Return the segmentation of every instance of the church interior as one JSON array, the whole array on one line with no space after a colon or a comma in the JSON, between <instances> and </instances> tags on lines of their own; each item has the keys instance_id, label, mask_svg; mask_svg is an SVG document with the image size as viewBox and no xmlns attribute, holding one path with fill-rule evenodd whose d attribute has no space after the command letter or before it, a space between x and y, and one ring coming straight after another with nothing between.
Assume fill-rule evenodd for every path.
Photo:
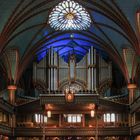
<instances>
[{"instance_id":1,"label":"church interior","mask_svg":"<svg viewBox=\"0 0 140 140\"><path fill-rule=\"evenodd\" d=\"M0 140L140 140L140 43L140 0L0 0Z\"/></svg>"}]
</instances>

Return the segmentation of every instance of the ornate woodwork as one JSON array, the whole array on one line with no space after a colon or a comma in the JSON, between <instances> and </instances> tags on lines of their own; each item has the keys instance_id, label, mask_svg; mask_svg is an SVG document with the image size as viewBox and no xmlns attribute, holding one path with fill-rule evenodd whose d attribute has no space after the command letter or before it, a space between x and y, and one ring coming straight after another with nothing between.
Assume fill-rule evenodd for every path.
<instances>
[{"instance_id":1,"label":"ornate woodwork","mask_svg":"<svg viewBox=\"0 0 140 140\"><path fill-rule=\"evenodd\" d=\"M90 136L88 137L92 136L95 136L96 131L94 130L96 129L88 128L46 128L44 132L44 135L47 136ZM98 131L99 136L128 136L129 134L129 127L125 127L127 128L99 128ZM29 136L42 136L43 134L43 129L41 128L16 128L15 131L15 136L24 136L22 137Z\"/></svg>"},{"instance_id":2,"label":"ornate woodwork","mask_svg":"<svg viewBox=\"0 0 140 140\"><path fill-rule=\"evenodd\" d=\"M43 94L41 95L40 96L40 103L41 105L50 104L64 104L66 103L65 99L65 95L63 94L57 94L49 95L45 94L45 95ZM92 94L76 94L75 93L74 98L73 104L83 104L90 103L94 103L98 104L98 95L94 94L96 95Z\"/></svg>"},{"instance_id":3,"label":"ornate woodwork","mask_svg":"<svg viewBox=\"0 0 140 140\"><path fill-rule=\"evenodd\" d=\"M140 108L140 96L134 100L130 107L131 110L130 111L131 113L134 112Z\"/></svg>"},{"instance_id":4,"label":"ornate woodwork","mask_svg":"<svg viewBox=\"0 0 140 140\"><path fill-rule=\"evenodd\" d=\"M136 135L140 134L140 123L138 123L133 126L132 127L132 132L135 136Z\"/></svg>"},{"instance_id":5,"label":"ornate woodwork","mask_svg":"<svg viewBox=\"0 0 140 140\"><path fill-rule=\"evenodd\" d=\"M0 109L8 112L9 113L13 113L14 109L14 106L10 104L6 101L1 98L0 99Z\"/></svg>"},{"instance_id":6,"label":"ornate woodwork","mask_svg":"<svg viewBox=\"0 0 140 140\"><path fill-rule=\"evenodd\" d=\"M12 131L11 127L0 124L0 134L10 136L12 135Z\"/></svg>"}]
</instances>

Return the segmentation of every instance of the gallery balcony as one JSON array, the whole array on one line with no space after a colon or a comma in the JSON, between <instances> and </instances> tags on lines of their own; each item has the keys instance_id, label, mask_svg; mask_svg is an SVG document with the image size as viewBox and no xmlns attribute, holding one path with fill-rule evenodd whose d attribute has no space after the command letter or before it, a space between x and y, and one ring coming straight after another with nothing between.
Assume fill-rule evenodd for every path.
<instances>
[{"instance_id":1,"label":"gallery balcony","mask_svg":"<svg viewBox=\"0 0 140 140\"><path fill-rule=\"evenodd\" d=\"M3 135L3 134L9 136L13 135L12 134L12 129L8 126L0 123L0 134Z\"/></svg>"},{"instance_id":2,"label":"gallery balcony","mask_svg":"<svg viewBox=\"0 0 140 140\"><path fill-rule=\"evenodd\" d=\"M136 135L140 134L140 122L136 124L132 127L132 133Z\"/></svg>"},{"instance_id":3,"label":"gallery balcony","mask_svg":"<svg viewBox=\"0 0 140 140\"><path fill-rule=\"evenodd\" d=\"M131 109L130 108L131 111L130 112L132 113L139 109L140 107L140 96L138 96L133 102L130 107Z\"/></svg>"},{"instance_id":4,"label":"gallery balcony","mask_svg":"<svg viewBox=\"0 0 140 140\"><path fill-rule=\"evenodd\" d=\"M93 128L75 128L72 127L68 128L44 128L46 129L40 128L16 128L15 131L15 136L20 136L24 137L29 136L43 136L43 134L46 136L95 136L96 133L98 133L98 136L110 136L115 135L124 136L128 136L129 134L129 127L114 127L102 128L98 128L98 130L97 130Z\"/></svg>"}]
</instances>

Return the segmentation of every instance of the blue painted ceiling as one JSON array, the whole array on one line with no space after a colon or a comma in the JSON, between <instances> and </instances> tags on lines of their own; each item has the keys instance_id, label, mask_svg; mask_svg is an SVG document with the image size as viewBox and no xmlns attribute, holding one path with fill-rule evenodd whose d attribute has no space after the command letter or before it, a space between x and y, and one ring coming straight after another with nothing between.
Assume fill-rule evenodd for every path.
<instances>
[{"instance_id":1,"label":"blue painted ceiling","mask_svg":"<svg viewBox=\"0 0 140 140\"><path fill-rule=\"evenodd\" d=\"M30 54L32 59L37 56L40 61L46 54L47 50L52 46L57 53L67 62L68 55L72 53L76 54L77 61L83 58L88 51L90 47L96 48L101 55L110 57L112 60L113 52L117 53L121 59L122 53L122 48L125 46L132 47L137 52L135 48L138 39L137 35L136 18L135 20L137 10L140 8L140 0L119 0L115 1L111 0L106 1L104 0L90 0L86 1L76 0L75 1L82 5L89 13L92 20L92 24L90 28L85 31L56 31L49 26L48 21L48 17L53 8L54 7L59 4L63 0L35 0L34 2L31 0L7 0L3 1L0 1L0 21L0 30L2 35L7 37L4 39L7 39L5 44L1 46L2 50L9 48L15 48L19 49L21 61L24 61Z\"/></svg>"}]
</instances>

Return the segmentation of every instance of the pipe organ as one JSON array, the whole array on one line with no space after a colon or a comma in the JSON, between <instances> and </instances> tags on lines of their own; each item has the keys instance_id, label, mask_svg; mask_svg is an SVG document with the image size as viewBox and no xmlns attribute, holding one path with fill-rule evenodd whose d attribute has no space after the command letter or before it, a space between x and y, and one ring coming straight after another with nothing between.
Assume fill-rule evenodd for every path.
<instances>
[{"instance_id":1,"label":"pipe organ","mask_svg":"<svg viewBox=\"0 0 140 140\"><path fill-rule=\"evenodd\" d=\"M85 84L86 86L87 82L87 56L83 57L83 58L80 62L76 64L76 77L77 81L79 81Z\"/></svg>"},{"instance_id":2,"label":"pipe organ","mask_svg":"<svg viewBox=\"0 0 140 140\"><path fill-rule=\"evenodd\" d=\"M87 67L88 71L87 69L88 73L88 80L87 84L88 86L88 90L92 90L92 91L96 89L97 88L96 79L96 74L97 76L96 69L96 48L95 50L92 46L91 49L90 49L88 54L87 55L87 60L88 58L87 63L88 63Z\"/></svg>"},{"instance_id":3,"label":"pipe organ","mask_svg":"<svg viewBox=\"0 0 140 140\"><path fill-rule=\"evenodd\" d=\"M96 48L95 50L92 46L86 55L78 62L76 62L76 56L73 54L69 55L69 61L65 62L63 58L56 53L52 46L47 52L46 57L45 57L38 63L34 63L33 74L34 81L41 81L45 83L47 87L48 91L62 90L64 86L65 87L70 84L73 84L74 87L77 83L77 87L79 86L79 89L94 91L104 80L111 80L112 76L112 64L109 62L108 64L101 56L97 55ZM81 85L82 88L80 88Z\"/></svg>"},{"instance_id":4,"label":"pipe organ","mask_svg":"<svg viewBox=\"0 0 140 140\"><path fill-rule=\"evenodd\" d=\"M112 78L112 66L111 62L107 63L100 55L99 58L99 84L100 84L105 81L107 80L111 80Z\"/></svg>"},{"instance_id":5,"label":"pipe organ","mask_svg":"<svg viewBox=\"0 0 140 140\"><path fill-rule=\"evenodd\" d=\"M68 81L69 70L68 67L68 63L66 63L60 56L59 59L59 70L58 68L59 73L58 78L59 76L59 82L58 80L59 86L63 83L63 82Z\"/></svg>"}]
</instances>

